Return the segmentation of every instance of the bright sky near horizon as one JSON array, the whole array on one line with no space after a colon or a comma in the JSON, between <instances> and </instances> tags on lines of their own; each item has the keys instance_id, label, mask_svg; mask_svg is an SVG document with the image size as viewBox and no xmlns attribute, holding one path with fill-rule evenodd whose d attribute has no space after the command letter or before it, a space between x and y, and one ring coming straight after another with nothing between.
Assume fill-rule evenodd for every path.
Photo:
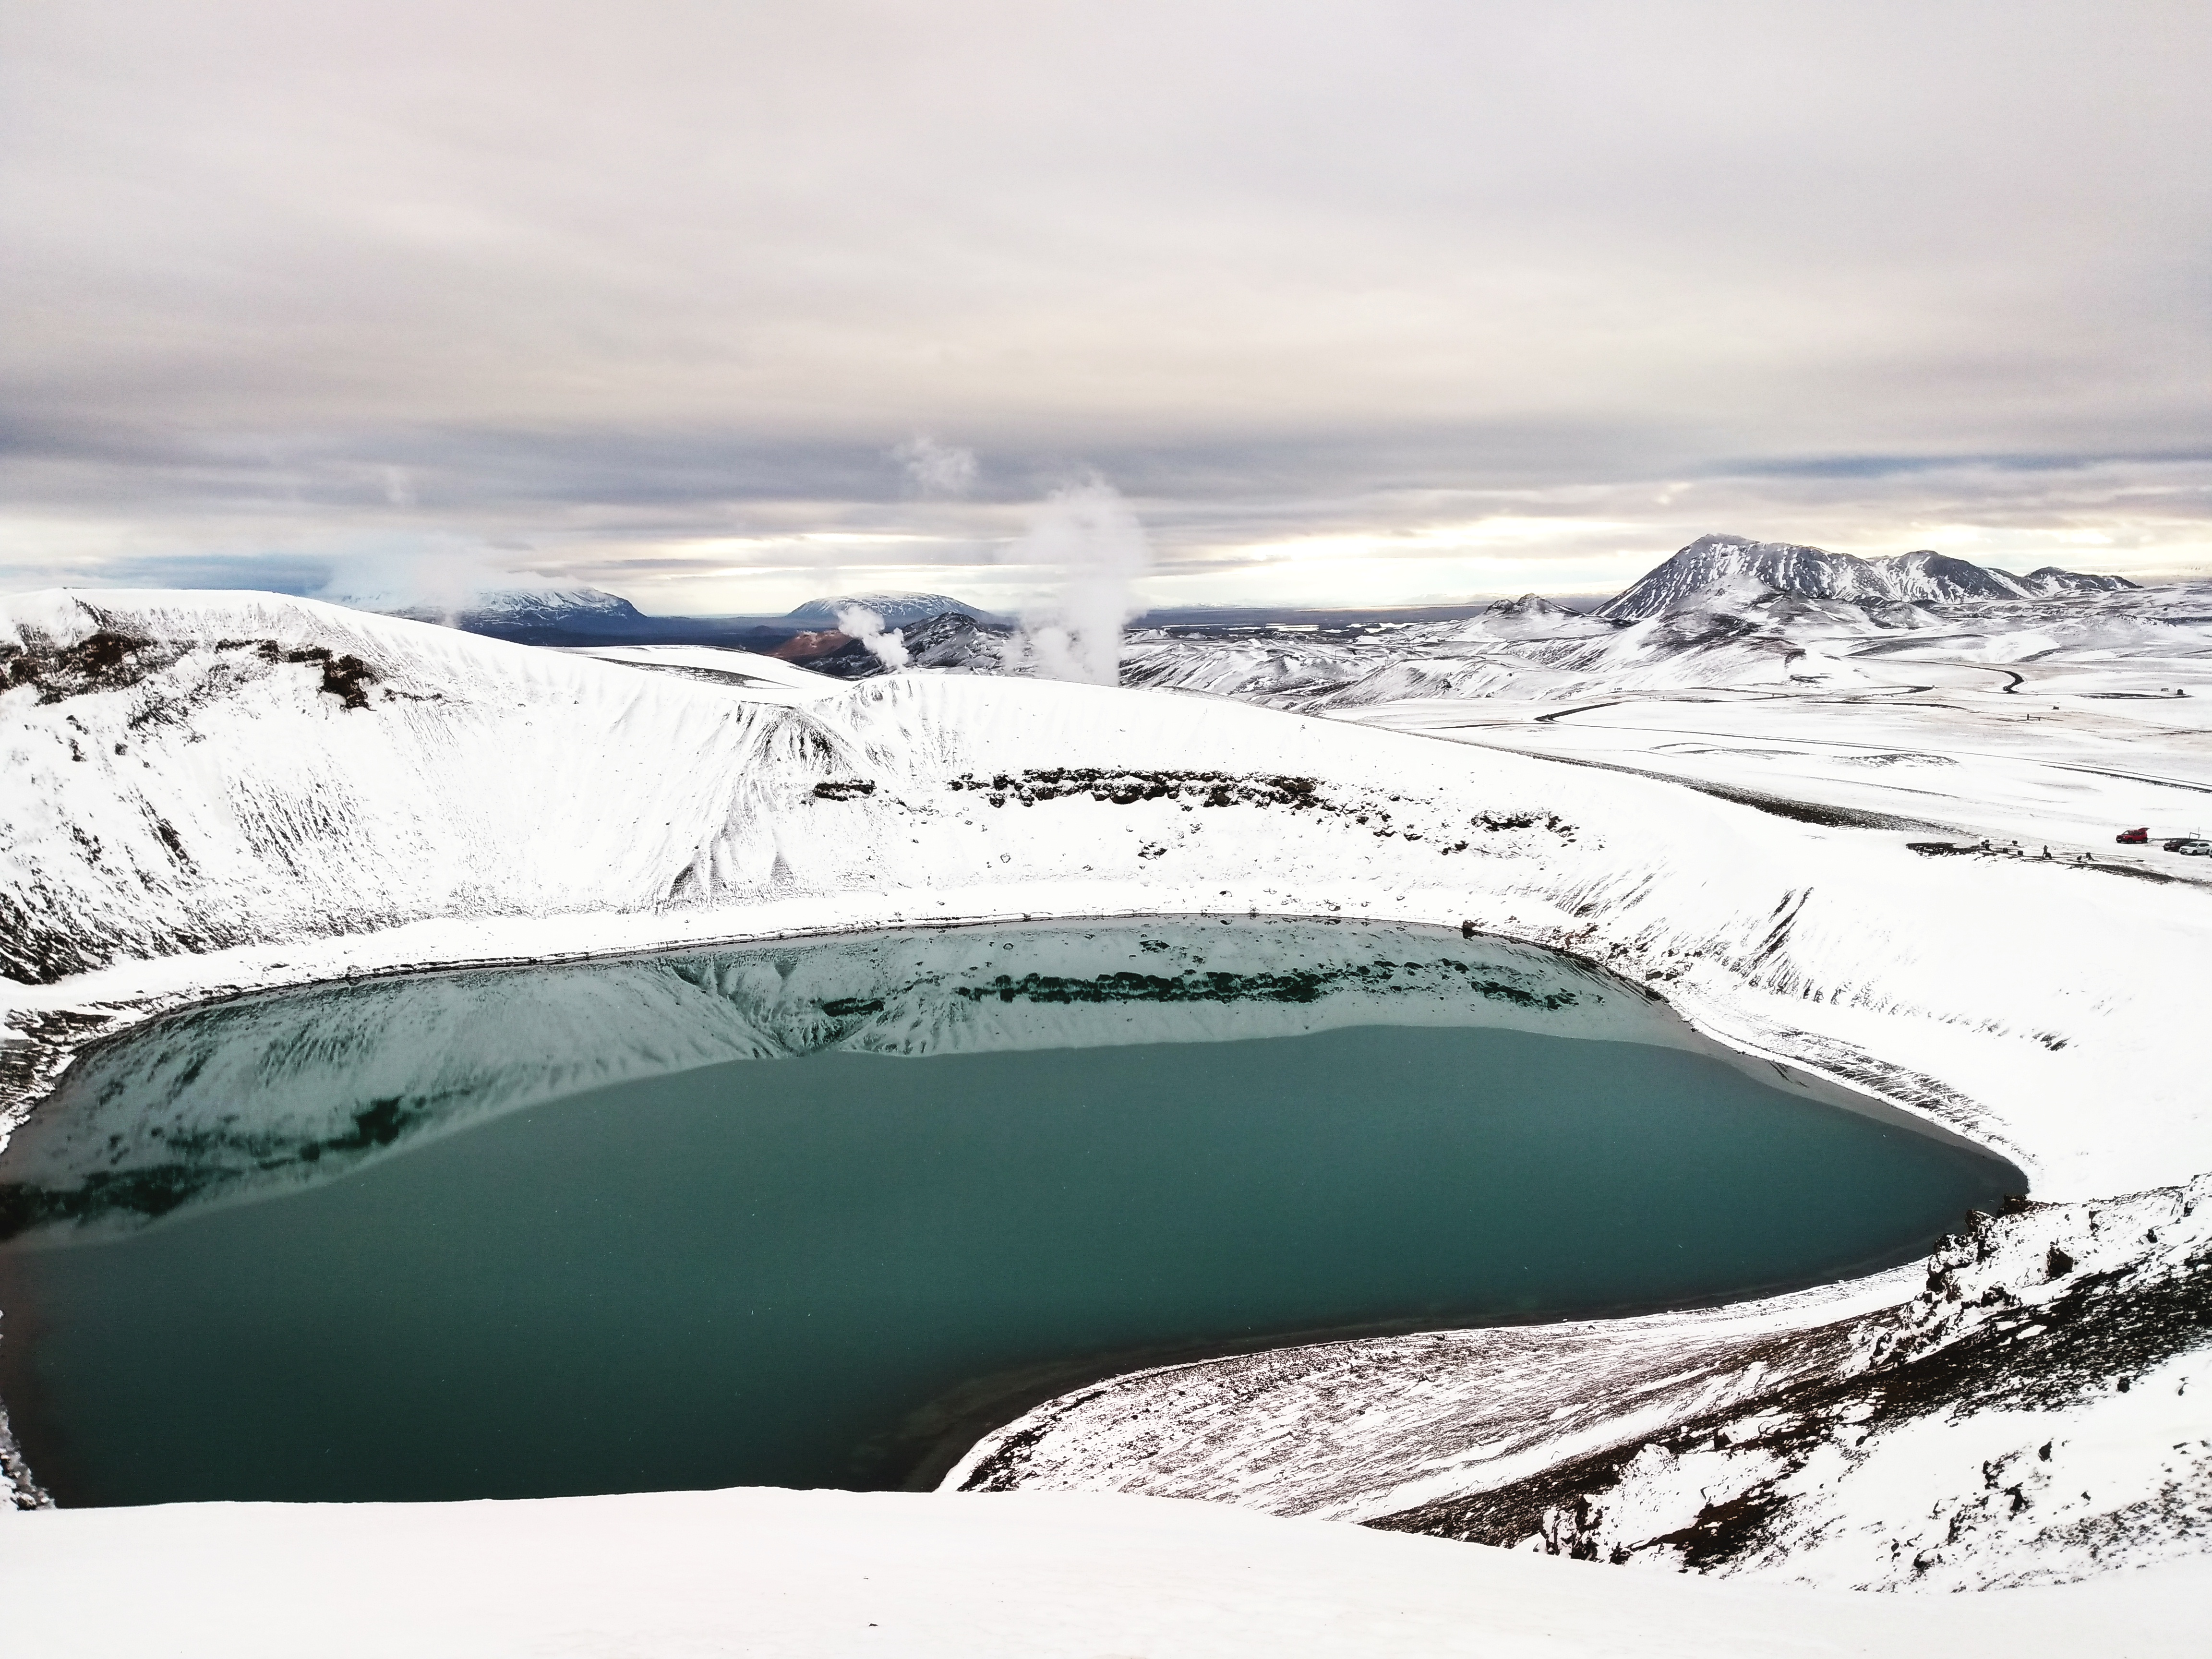
<instances>
[{"instance_id":1,"label":"bright sky near horizon","mask_svg":"<svg viewBox=\"0 0 2212 1659\"><path fill-rule=\"evenodd\" d=\"M1 377L0 591L52 584L386 588L520 572L613 588L651 611L775 611L820 592L928 589L1011 608L1047 580L1023 534L1051 491L1095 476L1120 490L1152 540L1151 603L1379 604L1499 592L1614 590L1705 530L1798 540L1874 556L1928 546L1982 562L2166 575L2212 572L2212 11L2192 0L1863 0L1847 7L1462 0L1142 0L1042 6L1006 0L18 0L0 19Z\"/></svg>"}]
</instances>

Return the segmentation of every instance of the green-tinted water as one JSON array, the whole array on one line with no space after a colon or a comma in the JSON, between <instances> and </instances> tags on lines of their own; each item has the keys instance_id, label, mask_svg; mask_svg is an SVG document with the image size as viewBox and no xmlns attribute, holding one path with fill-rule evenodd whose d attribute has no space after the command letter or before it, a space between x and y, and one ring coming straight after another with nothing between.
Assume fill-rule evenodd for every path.
<instances>
[{"instance_id":1,"label":"green-tinted water","mask_svg":"<svg viewBox=\"0 0 2212 1659\"><path fill-rule=\"evenodd\" d=\"M1948 1142L1778 1091L1676 1041L1662 1014L1552 957L1395 929L1200 932L1194 927L930 935L908 965L896 943L706 957L405 982L271 1000L182 1019L104 1056L0 1164L0 1200L19 1241L0 1255L0 1386L33 1468L64 1503L498 1497L728 1485L898 1485L965 1433L1097 1370L1326 1328L1475 1323L1664 1305L1814 1282L1903 1259L2021 1181L2010 1166ZM609 1082L600 1022L624 1025L632 1056Z\"/></svg>"}]
</instances>

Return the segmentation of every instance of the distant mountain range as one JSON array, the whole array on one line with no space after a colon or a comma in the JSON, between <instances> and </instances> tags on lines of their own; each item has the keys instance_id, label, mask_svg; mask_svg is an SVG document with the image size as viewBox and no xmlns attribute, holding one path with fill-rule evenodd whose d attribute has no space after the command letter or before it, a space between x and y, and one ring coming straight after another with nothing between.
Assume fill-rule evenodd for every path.
<instances>
[{"instance_id":1,"label":"distant mountain range","mask_svg":"<svg viewBox=\"0 0 2212 1659\"><path fill-rule=\"evenodd\" d=\"M2027 672L1998 664L2033 662L2039 675L2078 660L2167 661L2204 648L2207 599L2190 587L2139 588L2125 580L2045 568L2024 577L1927 551L1871 561L1802 545L1711 534L1690 544L1605 605L1588 612L1531 594L1498 602L1463 623L1353 621L1340 626L1184 626L1133 633L1122 653L1123 684L1202 692L1316 713L1441 699L1509 698L1523 700L1723 687L1888 691L1931 673L1946 683L2017 688ZM1983 665L1964 671L1923 668L1918 659L1931 652L1949 662L1968 646ZM2136 676L2172 677L2173 667L2156 666Z\"/></svg>"},{"instance_id":2,"label":"distant mountain range","mask_svg":"<svg viewBox=\"0 0 2212 1659\"><path fill-rule=\"evenodd\" d=\"M470 594L457 605L398 605L376 597L341 597L336 603L521 643L563 647L652 643L712 645L770 652L801 636L837 632L839 617L856 609L875 613L887 630L908 629L944 615L965 616L987 627L1006 625L987 611L941 594L834 596L815 599L783 615L647 616L623 597L591 586L545 588L486 589ZM817 654L834 652L844 643L842 633L836 641L815 641Z\"/></svg>"},{"instance_id":3,"label":"distant mountain range","mask_svg":"<svg viewBox=\"0 0 2212 1659\"><path fill-rule=\"evenodd\" d=\"M1595 634L1656 618L1784 599L1863 606L2065 599L2134 588L2126 579L2043 567L2023 576L1925 550L1872 560L1805 545L1711 533L1698 538L1595 611L1582 613L1534 594L1489 605L1427 606L1395 611L1233 609L1159 611L1139 618L1133 627L1204 635L1278 628L1357 634L1387 621L1438 624L1457 618L1474 618L1486 635L1502 638ZM1012 624L981 608L939 592L825 596L776 616L651 617L617 594L581 586L564 588L485 590L451 611L356 600L356 605L523 643L558 646L659 643L725 646L784 656L848 678L884 672L882 659L839 628L840 618L857 609L872 612L887 631L900 632L916 665L1003 672Z\"/></svg>"}]
</instances>

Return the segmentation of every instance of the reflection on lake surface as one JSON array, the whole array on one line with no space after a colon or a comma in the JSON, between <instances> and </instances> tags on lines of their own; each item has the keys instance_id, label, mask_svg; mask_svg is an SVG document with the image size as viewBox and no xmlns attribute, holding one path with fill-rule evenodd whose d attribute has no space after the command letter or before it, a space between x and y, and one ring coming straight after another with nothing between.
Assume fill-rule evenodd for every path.
<instances>
[{"instance_id":1,"label":"reflection on lake surface","mask_svg":"<svg viewBox=\"0 0 2212 1659\"><path fill-rule=\"evenodd\" d=\"M86 1059L0 1159L0 1387L34 1469L64 1504L198 1498L437 1498L758 1484L898 1486L1033 1400L1091 1374L1299 1334L1553 1317L1702 1300L1809 1283L1908 1258L1966 1211L2023 1187L2012 1166L1949 1141L1780 1091L1712 1056L1664 1009L1564 957L1424 929L1255 920L908 933L606 963L383 981L252 1000L164 1021Z\"/></svg>"}]
</instances>

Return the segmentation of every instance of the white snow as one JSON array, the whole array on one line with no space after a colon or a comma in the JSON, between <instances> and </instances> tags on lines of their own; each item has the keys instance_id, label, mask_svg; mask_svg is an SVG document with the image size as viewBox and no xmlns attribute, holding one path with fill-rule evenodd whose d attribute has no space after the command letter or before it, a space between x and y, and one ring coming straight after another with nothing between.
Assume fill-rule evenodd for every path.
<instances>
[{"instance_id":1,"label":"white snow","mask_svg":"<svg viewBox=\"0 0 2212 1659\"><path fill-rule=\"evenodd\" d=\"M1457 702L1468 723L1446 732L1438 702L1358 702L1365 724L1300 718L1213 698L965 676L895 675L786 703L802 684L741 662L732 681L638 670L730 665L556 654L267 595L37 594L6 603L0 747L10 787L0 807L0 1013L10 1030L2 1109L20 1115L88 1040L185 1001L356 973L914 923L1141 914L1362 915L1458 927L1577 953L1662 994L1702 1031L1795 1074L1850 1084L2006 1152L2031 1173L2039 1199L2086 1201L2185 1183L2212 1166L2212 1117L2196 1042L2212 913L2202 860L2136 854L2158 882L2074 862L2112 811L2133 823L2202 794L2200 698L2119 701L2094 694L2185 683L2169 662L2082 665L2056 711L2003 691L1899 694L1897 653L1841 659L1881 700L1639 703L1625 713ZM1369 1403L1427 1389L1437 1404L1417 1434L1401 1413L1329 1417L1318 1385L1279 1416L1212 1424L1224 1461L1272 1437L1221 1494L1261 1503L1266 1468L1337 1463L1410 1502L1469 1492L1466 1468L1513 1461L1485 1411L1499 1343L1528 1349L1531 1395L1503 1390L1500 1412L1528 1413L1547 1368L1587 1364L1605 1376L1557 1426L1540 1462L1711 1410L1705 1370L1735 1353L1735 1394L1754 1414L1778 1362L1844 1369L1850 1335L1909 1315L1910 1275L1773 1304L1666 1318L1646 1328L1452 1334L1277 1356L1285 1368L1351 1366ZM1756 1626L1756 1592L1309 1524L1344 1559L1473 1557L1551 1618L1709 1591L1735 1631ZM1922 856L1906 846L1932 832L1806 822L1620 766L1732 791L2022 841L2032 857ZM2164 1467L2143 1453L2172 1425L2135 1405L2084 1416L2075 1443L2112 1475L2101 1514ZM175 1547L210 1510L27 1516L105 1553L137 1528ZM504 1527L516 1506L453 1506L405 1522ZM2081 601L2133 628L2155 599L2123 592ZM884 1516L932 1499L823 1499L823 1513ZM1066 1528L1106 1527L1116 1499L1069 1498ZM1984 1622L2014 1595L2094 1597L2109 1577L2077 1589L1972 1598ZM884 1521L901 1539L953 1539L953 1522ZM1959 653L1911 671L2003 678ZM1804 1639L1862 1639L1825 1613L1802 1622ZM2004 1545L1972 1569L1984 1583L2021 1571ZM1374 671L1450 685L1406 655ZM621 1499L653 1515L707 1498ZM1101 1621L1091 1652L1138 1640ZM1678 649L1650 661L1694 688ZM2047 861L2030 829L2065 827ZM1872 1455L1853 1490L1887 1488ZM1609 1650L1594 1626L1565 1651ZM1522 689L1547 697L1582 669ZM1288 1525L1230 1515L1222 1528Z\"/></svg>"},{"instance_id":2,"label":"white snow","mask_svg":"<svg viewBox=\"0 0 2212 1659\"><path fill-rule=\"evenodd\" d=\"M2069 1659L2096 1652L2150 1659L2199 1654L2212 1571L2195 1564L1988 1596L1891 1598L1650 1575L1161 1499L1025 1493L987 1497L744 1490L495 1504L320 1506L219 1504L35 1513L8 1526L4 1557L7 1626L15 1651L70 1659L160 1654L182 1659L493 1658L496 1656L899 1656L901 1659L1362 1659L1384 1654L1494 1659L1609 1656L1717 1659L1861 1655L2002 1655L2010 1659Z\"/></svg>"}]
</instances>

